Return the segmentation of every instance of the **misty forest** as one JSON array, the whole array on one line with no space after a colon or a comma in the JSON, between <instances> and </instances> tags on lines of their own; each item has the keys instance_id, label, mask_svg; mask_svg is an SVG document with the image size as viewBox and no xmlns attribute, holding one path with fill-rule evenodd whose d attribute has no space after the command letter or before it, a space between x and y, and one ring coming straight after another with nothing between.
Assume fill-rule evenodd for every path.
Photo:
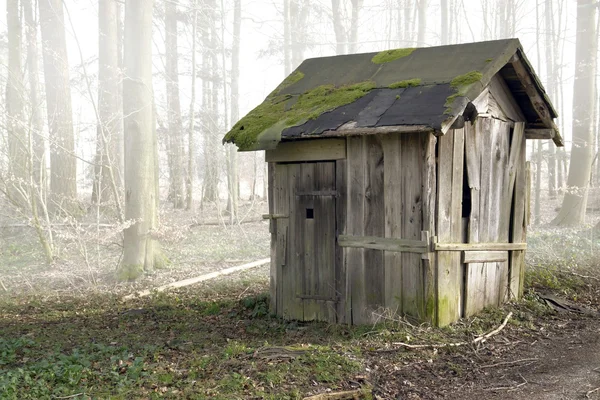
<instances>
[{"instance_id":1,"label":"misty forest","mask_svg":"<svg viewBox=\"0 0 600 400\"><path fill-rule=\"evenodd\" d=\"M287 399L600 398L600 72L599 68L600 4L597 0L221 0L0 0L0 275L0 399L148 399L152 398ZM307 276L325 267L314 263L303 278L285 270L309 251L280 254L280 248L294 248L285 216L271 203L283 194L276 167L292 168L286 161L225 138L249 128L236 122L304 77L297 69L307 59L403 49L397 53L416 58L420 48L519 38L530 79L521 91L531 112L544 112L535 100L540 93L559 117L540 117L559 131L511 123L510 138L523 133L523 173L505 172L511 188L524 194L509 198L507 213L520 201L524 204L522 247L508 247L522 241L488 237L493 247L458 252L457 299L469 298L470 268L482 268L484 279L494 279L487 270L524 264L515 290L469 312L464 300L457 300L456 318L442 323L441 311L426 305L388 307L406 294L383 294L382 307L372 307L366 319L309 316L307 303L349 308L339 291L326 298L310 290ZM393 250L377 241L364 204L367 244L338 245L330 257L349 271L355 255L362 257L362 281L378 275L389 290L388 262L397 262L398 272L416 258L420 285L428 286L427 268L435 243L421 237L421 228L402 245L426 246L426 250ZM448 197L460 203L472 177L468 154L444 176L444 135L430 131L434 167L441 177L466 173ZM360 197L383 220L395 212L393 206L372 200L381 192L374 180ZM421 185L400 160L397 176L385 177L385 189ZM431 295L441 308L450 272L438 267ZM515 222L482 202L490 217L515 235ZM280 308L287 297L304 305L303 318ZM421 87L421 78L388 86L406 91ZM275 287L296 280L304 283L305 293ZM356 199L349 193L347 224L364 217L349 206ZM331 240L341 242L339 216L333 218ZM444 72L455 64L439 57L432 68ZM309 205L304 219L321 218L317 206ZM367 286L361 298L368 304L379 304ZM482 129L485 113L465 124ZM311 113L331 112L315 99ZM470 193L502 184L493 178ZM407 232L385 228L385 240ZM395 162L381 156L380 167L388 171ZM408 215L412 207L400 201L399 214ZM296 176L289 172L282 185L291 187ZM316 258L325 250L314 240ZM449 86L464 94L454 79ZM335 269L335 286L343 279ZM406 291L410 281L400 272ZM317 96L330 96L335 86ZM356 293L347 304L358 304ZM319 196L331 195L317 187Z\"/></svg>"}]
</instances>

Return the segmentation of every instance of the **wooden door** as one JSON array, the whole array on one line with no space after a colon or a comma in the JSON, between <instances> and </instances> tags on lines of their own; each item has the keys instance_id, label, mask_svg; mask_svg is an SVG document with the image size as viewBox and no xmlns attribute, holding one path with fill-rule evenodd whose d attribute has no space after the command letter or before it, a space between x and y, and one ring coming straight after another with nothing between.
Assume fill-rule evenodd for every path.
<instances>
[{"instance_id":1,"label":"wooden door","mask_svg":"<svg viewBox=\"0 0 600 400\"><path fill-rule=\"evenodd\" d=\"M274 179L277 186L287 185L289 195L285 200L279 196L279 201L288 201L288 206L279 208L289 212L288 222L281 222L289 225L287 229L287 238L279 242L286 247L286 262L281 268L280 290L282 315L290 319L309 320L325 320L335 322L335 306L338 299L336 292L335 262L336 218L335 162L312 162L304 163L276 164L276 175L285 176L286 179Z\"/></svg>"}]
</instances>

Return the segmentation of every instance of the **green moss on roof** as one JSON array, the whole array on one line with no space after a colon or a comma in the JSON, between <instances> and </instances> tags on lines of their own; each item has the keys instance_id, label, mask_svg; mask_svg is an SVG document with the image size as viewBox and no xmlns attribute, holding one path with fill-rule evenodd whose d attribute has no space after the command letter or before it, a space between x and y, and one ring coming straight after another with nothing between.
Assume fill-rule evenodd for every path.
<instances>
[{"instance_id":1,"label":"green moss on roof","mask_svg":"<svg viewBox=\"0 0 600 400\"><path fill-rule=\"evenodd\" d=\"M483 76L481 72L477 71L471 71L465 74L456 77L450 82L451 87L455 88L460 90L466 86L470 85L481 80Z\"/></svg>"},{"instance_id":2,"label":"green moss on roof","mask_svg":"<svg viewBox=\"0 0 600 400\"><path fill-rule=\"evenodd\" d=\"M288 87L296 83L305 77L304 73L300 71L295 71L287 77L269 96L278 94L283 90Z\"/></svg>"},{"instance_id":3,"label":"green moss on roof","mask_svg":"<svg viewBox=\"0 0 600 400\"><path fill-rule=\"evenodd\" d=\"M400 58L408 56L416 49L414 48L403 48L401 49L396 49L383 51L377 54L373 57L371 61L376 64L381 64L393 61Z\"/></svg>"},{"instance_id":4,"label":"green moss on roof","mask_svg":"<svg viewBox=\"0 0 600 400\"><path fill-rule=\"evenodd\" d=\"M234 142L240 150L254 150L261 134L276 124L283 129L303 123L310 119L315 119L324 113L357 100L376 87L375 83L369 80L352 85L337 87L333 85L322 85L315 88L298 96L286 95L279 95L280 89L276 90L261 104L240 120L224 138L225 142Z\"/></svg>"},{"instance_id":5,"label":"green moss on roof","mask_svg":"<svg viewBox=\"0 0 600 400\"><path fill-rule=\"evenodd\" d=\"M390 85L389 84L389 88L394 89L400 88L415 87L421 85L422 81L418 78L414 78L416 79L405 80L396 82Z\"/></svg>"}]
</instances>

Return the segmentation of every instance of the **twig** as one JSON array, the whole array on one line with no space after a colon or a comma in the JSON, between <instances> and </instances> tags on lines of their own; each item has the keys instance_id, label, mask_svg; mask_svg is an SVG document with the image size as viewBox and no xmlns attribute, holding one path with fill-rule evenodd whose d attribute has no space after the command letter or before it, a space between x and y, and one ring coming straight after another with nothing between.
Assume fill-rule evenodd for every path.
<instances>
[{"instance_id":1,"label":"twig","mask_svg":"<svg viewBox=\"0 0 600 400\"><path fill-rule=\"evenodd\" d=\"M588 279L597 280L595 281L600 281L600 278L593 276L579 274L571 271L569 271L570 273L571 274L581 278Z\"/></svg>"},{"instance_id":2,"label":"twig","mask_svg":"<svg viewBox=\"0 0 600 400\"><path fill-rule=\"evenodd\" d=\"M349 400L354 399L364 394L364 392L361 388L357 390L345 391L341 392L329 393L325 393L307 397L302 400L342 400L347 399Z\"/></svg>"},{"instance_id":3,"label":"twig","mask_svg":"<svg viewBox=\"0 0 600 400\"><path fill-rule=\"evenodd\" d=\"M54 396L51 398L56 399L68 399L77 397L86 394L83 392L75 394L72 395L59 397L58 396Z\"/></svg>"},{"instance_id":4,"label":"twig","mask_svg":"<svg viewBox=\"0 0 600 400\"><path fill-rule=\"evenodd\" d=\"M484 389L485 390L490 391L505 390L509 391L513 391L527 384L528 382L520 373L519 375L523 381L523 382L517 385L513 386L506 386L496 387Z\"/></svg>"},{"instance_id":5,"label":"twig","mask_svg":"<svg viewBox=\"0 0 600 400\"><path fill-rule=\"evenodd\" d=\"M0 280L0 284L5 291L8 292L8 290L4 284L1 278Z\"/></svg>"},{"instance_id":6,"label":"twig","mask_svg":"<svg viewBox=\"0 0 600 400\"><path fill-rule=\"evenodd\" d=\"M490 368L500 366L510 365L519 363L524 362L532 361L536 361L539 359L537 358L525 358L527 359L522 359L518 360L503 362L481 366L480 368Z\"/></svg>"},{"instance_id":7,"label":"twig","mask_svg":"<svg viewBox=\"0 0 600 400\"><path fill-rule=\"evenodd\" d=\"M261 266L270 262L270 258L267 258L239 266L231 267L193 278L191 278L161 286L155 288L150 290L145 290L123 297L123 300L129 300L138 297L144 297L156 292L161 292L171 288L179 288L212 279L221 276L226 275L256 267Z\"/></svg>"},{"instance_id":8,"label":"twig","mask_svg":"<svg viewBox=\"0 0 600 400\"><path fill-rule=\"evenodd\" d=\"M591 394L592 394L600 390L600 387L598 387L594 389L587 392L585 397L589 399Z\"/></svg>"},{"instance_id":9,"label":"twig","mask_svg":"<svg viewBox=\"0 0 600 400\"><path fill-rule=\"evenodd\" d=\"M409 348L417 349L424 348L435 348L452 347L456 347L471 344L483 343L484 342L491 337L499 333L506 325L509 319L510 319L514 313L510 312L503 321L499 327L491 331L484 335L479 336L474 339L470 342L442 343L444 344L418 344L414 345L401 342L395 342L391 344L397 345Z\"/></svg>"}]
</instances>

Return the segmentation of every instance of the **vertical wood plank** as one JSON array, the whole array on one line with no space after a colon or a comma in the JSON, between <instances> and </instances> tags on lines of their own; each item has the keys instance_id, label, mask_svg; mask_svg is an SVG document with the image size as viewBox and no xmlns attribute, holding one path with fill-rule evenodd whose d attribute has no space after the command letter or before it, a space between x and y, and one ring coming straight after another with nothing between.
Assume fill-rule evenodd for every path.
<instances>
[{"instance_id":1,"label":"vertical wood plank","mask_svg":"<svg viewBox=\"0 0 600 400\"><path fill-rule=\"evenodd\" d=\"M511 217L511 229L510 242L521 242L525 241L525 231L527 179L526 162L526 143L525 138L521 135L520 139L514 139L511 147L519 147L519 152L515 166L515 178ZM509 277L510 297L516 299L521 297L522 277L525 267L523 251L511 251L509 269L510 267ZM516 124L515 133L520 129Z\"/></svg>"},{"instance_id":2,"label":"vertical wood plank","mask_svg":"<svg viewBox=\"0 0 600 400\"><path fill-rule=\"evenodd\" d=\"M423 180L422 195L423 201L422 228L424 232L424 236L421 240L430 240L429 235L433 235L436 231L435 221L436 213L436 152L437 138L432 134L428 134L423 147ZM422 256L423 282L424 289L425 315L426 320L433 325L437 325L437 274L435 270L436 262L436 252L431 252Z\"/></svg>"},{"instance_id":3,"label":"vertical wood plank","mask_svg":"<svg viewBox=\"0 0 600 400\"><path fill-rule=\"evenodd\" d=\"M337 193L336 200L336 237L335 256L336 256L335 265L336 295L338 298L336 305L337 323L345 323L351 321L350 308L350 302L347 301L347 294L346 290L347 286L347 276L345 254L344 250L339 246L337 246L337 238L341 235L346 234L347 191L347 165L346 160L337 160L335 166L335 175L336 173L335 184Z\"/></svg>"},{"instance_id":4,"label":"vertical wood plank","mask_svg":"<svg viewBox=\"0 0 600 400\"><path fill-rule=\"evenodd\" d=\"M273 315L278 313L277 300L277 278L278 274L277 253L277 233L276 220L272 219L270 222L270 260L270 311ZM275 170L274 163L268 163L268 203L269 213L273 215L275 208L274 186L275 176L274 178Z\"/></svg>"},{"instance_id":5,"label":"vertical wood plank","mask_svg":"<svg viewBox=\"0 0 600 400\"><path fill-rule=\"evenodd\" d=\"M293 241L287 240L289 234L290 222L292 218L290 206L293 188L290 183L295 179L294 165L279 164L275 164L274 193L275 200L274 205L274 213L282 215L287 215L289 217L275 220L277 236L277 291L278 305L277 303L278 314L287 319L296 319L302 316L298 312L302 305L296 303L295 294L295 287L294 266L292 261L294 252Z\"/></svg>"},{"instance_id":6,"label":"vertical wood plank","mask_svg":"<svg viewBox=\"0 0 600 400\"><path fill-rule=\"evenodd\" d=\"M421 240L422 224L422 213L423 203L422 199L423 171L423 149L426 143L426 136L419 134L400 135L401 145L401 152L400 177L402 193L398 200L402 205L401 239ZM401 255L402 275L402 301L404 313L421 320L425 317L424 292L423 272L421 270L421 255L406 252Z\"/></svg>"},{"instance_id":7,"label":"vertical wood plank","mask_svg":"<svg viewBox=\"0 0 600 400\"><path fill-rule=\"evenodd\" d=\"M464 152L464 129L450 131L439 139L438 196L438 241L442 243L462 240L461 233L462 192ZM462 280L463 276L460 253L440 251L437 255L438 285L437 301L438 309L438 325L443 326L455 321L461 317Z\"/></svg>"},{"instance_id":8,"label":"vertical wood plank","mask_svg":"<svg viewBox=\"0 0 600 400\"><path fill-rule=\"evenodd\" d=\"M390 238L400 238L402 218L402 203L400 202L402 191L402 183L400 179L401 173L401 135L382 135L382 145L384 156L384 186L385 222L385 237ZM402 304L402 274L401 253L388 251L384 253L384 303L385 307L397 314L402 315L403 311Z\"/></svg>"},{"instance_id":9,"label":"vertical wood plank","mask_svg":"<svg viewBox=\"0 0 600 400\"><path fill-rule=\"evenodd\" d=\"M366 146L366 184L364 210L364 231L366 236L384 237L385 231L384 188L383 184L384 178L384 160L380 137L375 135L365 136ZM363 279L365 284L366 304L366 320L371 323L374 319L371 313L384 305L384 255L382 250L366 249L364 253L364 266Z\"/></svg>"},{"instance_id":10,"label":"vertical wood plank","mask_svg":"<svg viewBox=\"0 0 600 400\"><path fill-rule=\"evenodd\" d=\"M346 230L348 235L364 236L364 230L363 222L365 197L365 169L366 157L364 137L347 137L347 178L348 188L346 222ZM364 256L364 249L354 248L344 248L346 262L347 282L347 292L346 301L350 301L351 318L348 322L355 324L366 323L367 321L364 317L366 302L365 287L363 279L365 271Z\"/></svg>"}]
</instances>

